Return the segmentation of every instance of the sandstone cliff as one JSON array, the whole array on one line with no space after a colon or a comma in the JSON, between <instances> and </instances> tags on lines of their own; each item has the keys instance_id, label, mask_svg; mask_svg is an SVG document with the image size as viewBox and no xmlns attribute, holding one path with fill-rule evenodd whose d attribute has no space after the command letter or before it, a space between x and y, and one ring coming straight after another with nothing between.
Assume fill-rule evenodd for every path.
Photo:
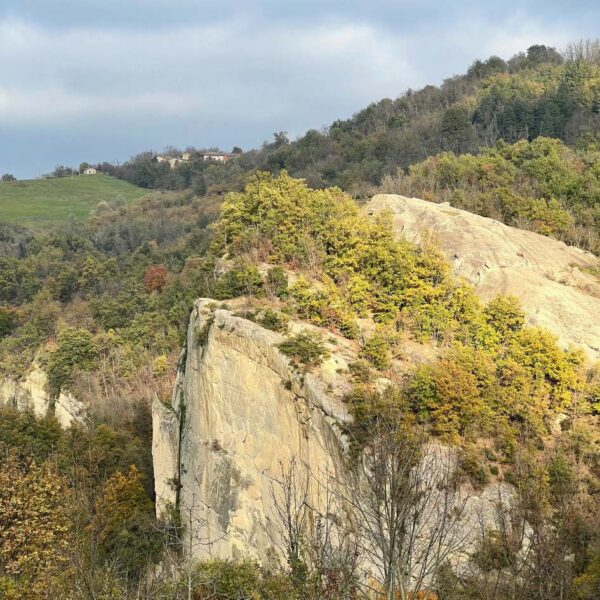
<instances>
[{"instance_id":1,"label":"sandstone cliff","mask_svg":"<svg viewBox=\"0 0 600 600\"><path fill-rule=\"evenodd\" d=\"M413 242L431 241L442 250L458 274L473 283L482 297L488 299L498 294L512 294L519 298L528 316L530 324L540 326L554 332L563 344L575 344L583 348L591 359L600 359L600 260L593 255L545 236L507 226L497 221L454 208L446 204L437 204L417 199L394 195L377 195L366 205L365 212L370 215L386 211L391 211L394 229L399 235Z\"/></svg>"},{"instance_id":2,"label":"sandstone cliff","mask_svg":"<svg viewBox=\"0 0 600 600\"><path fill-rule=\"evenodd\" d=\"M155 399L153 407L153 452L157 513L164 516L171 507L178 509L188 536L186 546L196 558L232 558L248 556L264 561L282 554L275 496L278 482L293 460L299 469L298 480L310 472L309 504L325 511L326 487L339 485L348 455L348 441L344 433L351 418L342 400L350 388L348 366L357 356L352 342L321 330L332 355L320 366L310 373L300 373L276 347L283 336L241 317L209 300L198 300L193 310L171 405L166 405ZM493 523L495 502L510 497L509 485L496 483L477 493L468 487L460 491L467 508L457 534L466 543L460 556L452 557L455 565L465 561L483 523ZM450 449L434 444L435 455L455 466L456 454ZM290 331L312 327L306 324L290 323ZM359 491L338 489L332 491L346 497ZM438 507L431 505L429 512L434 515Z\"/></svg>"},{"instance_id":3,"label":"sandstone cliff","mask_svg":"<svg viewBox=\"0 0 600 600\"><path fill-rule=\"evenodd\" d=\"M31 410L39 418L44 417L49 414L53 414L62 426L67 428L72 422L83 419L83 405L70 394L63 392L54 400L50 398L47 389L47 376L43 369L35 362L26 376L19 380L0 380L0 405L12 406L21 411Z\"/></svg>"},{"instance_id":4,"label":"sandstone cliff","mask_svg":"<svg viewBox=\"0 0 600 600\"><path fill-rule=\"evenodd\" d=\"M335 353L314 373L299 374L290 367L289 360L275 347L284 337L218 307L206 299L196 303L190 322L187 338L171 408L155 400L153 411L154 444L153 450L158 512L164 511L168 505L178 504L182 517L193 537L193 554L198 557L215 556L225 558L247 555L263 558L275 545L276 518L273 496L274 484L294 459L301 470L311 469L313 480L310 486L311 503L319 505L319 481L340 470L344 450L343 427L350 417L340 399L348 389L347 378L341 375L353 354L349 343L342 338L335 338Z\"/></svg>"}]
</instances>

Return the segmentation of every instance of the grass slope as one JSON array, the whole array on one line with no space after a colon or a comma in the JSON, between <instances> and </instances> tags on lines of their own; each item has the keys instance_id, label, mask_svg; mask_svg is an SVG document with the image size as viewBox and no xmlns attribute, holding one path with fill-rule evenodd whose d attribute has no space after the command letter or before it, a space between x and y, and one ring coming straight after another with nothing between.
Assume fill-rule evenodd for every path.
<instances>
[{"instance_id":1,"label":"grass slope","mask_svg":"<svg viewBox=\"0 0 600 600\"><path fill-rule=\"evenodd\" d=\"M106 175L93 175L51 179L29 180L0 183L0 221L5 221L29 225L60 222L66 220L70 217L81 218L87 217L92 207L102 201L111 201L120 196L128 203L146 194L145 190L129 183Z\"/></svg>"}]
</instances>

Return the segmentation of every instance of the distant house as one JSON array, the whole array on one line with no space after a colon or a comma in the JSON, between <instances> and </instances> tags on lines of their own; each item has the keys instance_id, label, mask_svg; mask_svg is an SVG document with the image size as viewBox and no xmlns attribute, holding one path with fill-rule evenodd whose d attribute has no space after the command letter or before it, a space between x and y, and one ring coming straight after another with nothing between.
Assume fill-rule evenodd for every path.
<instances>
[{"instance_id":1,"label":"distant house","mask_svg":"<svg viewBox=\"0 0 600 600\"><path fill-rule=\"evenodd\" d=\"M163 163L168 162L171 168L175 168L179 163L186 162L190 159L191 153L187 152L183 153L181 157L178 157L159 155L156 156L156 161L159 163Z\"/></svg>"},{"instance_id":2,"label":"distant house","mask_svg":"<svg viewBox=\"0 0 600 600\"><path fill-rule=\"evenodd\" d=\"M170 165L171 168L175 168L179 163L184 162L185 162L185 160L181 158L173 157L175 158L170 158L168 161Z\"/></svg>"},{"instance_id":3,"label":"distant house","mask_svg":"<svg viewBox=\"0 0 600 600\"><path fill-rule=\"evenodd\" d=\"M175 168L178 164L190 161L192 157L193 153L187 151L182 153L180 157L176 157L167 155L157 155L155 160L159 163L168 162L171 168ZM199 154L203 161L208 161L225 162L230 159L238 156L238 154L229 154L219 151L208 151Z\"/></svg>"},{"instance_id":4,"label":"distant house","mask_svg":"<svg viewBox=\"0 0 600 600\"><path fill-rule=\"evenodd\" d=\"M83 171L84 176L85 175L95 175L97 174L97 170L95 168L89 167Z\"/></svg>"},{"instance_id":5,"label":"distant house","mask_svg":"<svg viewBox=\"0 0 600 600\"><path fill-rule=\"evenodd\" d=\"M206 161L212 160L220 162L225 162L230 156L225 153L221 152L214 151L216 152L206 152L201 155L203 160Z\"/></svg>"}]
</instances>

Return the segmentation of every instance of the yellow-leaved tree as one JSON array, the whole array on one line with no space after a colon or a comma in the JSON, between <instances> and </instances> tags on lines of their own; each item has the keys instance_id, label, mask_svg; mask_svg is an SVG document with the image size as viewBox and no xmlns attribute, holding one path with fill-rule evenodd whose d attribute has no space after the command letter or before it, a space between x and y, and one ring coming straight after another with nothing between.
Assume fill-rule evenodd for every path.
<instances>
[{"instance_id":1,"label":"yellow-leaved tree","mask_svg":"<svg viewBox=\"0 0 600 600\"><path fill-rule=\"evenodd\" d=\"M70 496L66 482L49 461L42 464L20 460L12 453L5 450L0 465L0 597L10 600L38 600L42 598L56 598L67 599L71 597L67 583L69 576L69 562L68 551L71 539L69 516Z\"/></svg>"}]
</instances>

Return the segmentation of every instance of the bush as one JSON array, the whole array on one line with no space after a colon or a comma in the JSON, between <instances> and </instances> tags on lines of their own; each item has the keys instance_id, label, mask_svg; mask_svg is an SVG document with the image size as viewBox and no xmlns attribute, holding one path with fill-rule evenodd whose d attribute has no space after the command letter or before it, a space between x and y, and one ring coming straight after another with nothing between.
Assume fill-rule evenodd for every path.
<instances>
[{"instance_id":1,"label":"bush","mask_svg":"<svg viewBox=\"0 0 600 600\"><path fill-rule=\"evenodd\" d=\"M288 326L288 322L287 318L270 309L266 309L259 317L256 321L264 327L273 331L279 332L283 332L287 331Z\"/></svg>"},{"instance_id":2,"label":"bush","mask_svg":"<svg viewBox=\"0 0 600 600\"><path fill-rule=\"evenodd\" d=\"M358 383L366 384L371 382L372 378L371 369L369 363L365 360L358 360L349 364L349 370L354 380Z\"/></svg>"},{"instance_id":3,"label":"bush","mask_svg":"<svg viewBox=\"0 0 600 600\"><path fill-rule=\"evenodd\" d=\"M325 358L329 357L329 352L321 339L308 331L304 331L289 338L277 346L284 354L291 358L293 363L297 365L301 364L307 369L321 364Z\"/></svg>"},{"instance_id":4,"label":"bush","mask_svg":"<svg viewBox=\"0 0 600 600\"><path fill-rule=\"evenodd\" d=\"M4 337L9 335L13 330L15 324L14 321L14 313L8 309L0 307L0 339Z\"/></svg>"},{"instance_id":5,"label":"bush","mask_svg":"<svg viewBox=\"0 0 600 600\"><path fill-rule=\"evenodd\" d=\"M98 350L95 340L90 332L81 328L63 327L59 330L57 339L58 347L50 356L47 367L48 381L51 393L56 398L64 386L71 382L75 370L89 370L93 368L98 357Z\"/></svg>"},{"instance_id":6,"label":"bush","mask_svg":"<svg viewBox=\"0 0 600 600\"><path fill-rule=\"evenodd\" d=\"M267 274L267 288L272 295L285 300L288 296L288 279L282 267L274 267L269 270Z\"/></svg>"},{"instance_id":7,"label":"bush","mask_svg":"<svg viewBox=\"0 0 600 600\"><path fill-rule=\"evenodd\" d=\"M255 266L245 266L233 269L223 274L217 281L212 295L219 300L223 300L243 296L261 296L263 289L263 281L260 273Z\"/></svg>"},{"instance_id":8,"label":"bush","mask_svg":"<svg viewBox=\"0 0 600 600\"><path fill-rule=\"evenodd\" d=\"M482 487L489 482L489 475L484 462L483 458L476 448L469 446L462 451L459 462L459 467L463 474L466 475L473 485L475 487Z\"/></svg>"},{"instance_id":9,"label":"bush","mask_svg":"<svg viewBox=\"0 0 600 600\"><path fill-rule=\"evenodd\" d=\"M366 341L361 351L361 356L373 365L378 370L387 370L391 365L389 344L383 333L376 333Z\"/></svg>"}]
</instances>

